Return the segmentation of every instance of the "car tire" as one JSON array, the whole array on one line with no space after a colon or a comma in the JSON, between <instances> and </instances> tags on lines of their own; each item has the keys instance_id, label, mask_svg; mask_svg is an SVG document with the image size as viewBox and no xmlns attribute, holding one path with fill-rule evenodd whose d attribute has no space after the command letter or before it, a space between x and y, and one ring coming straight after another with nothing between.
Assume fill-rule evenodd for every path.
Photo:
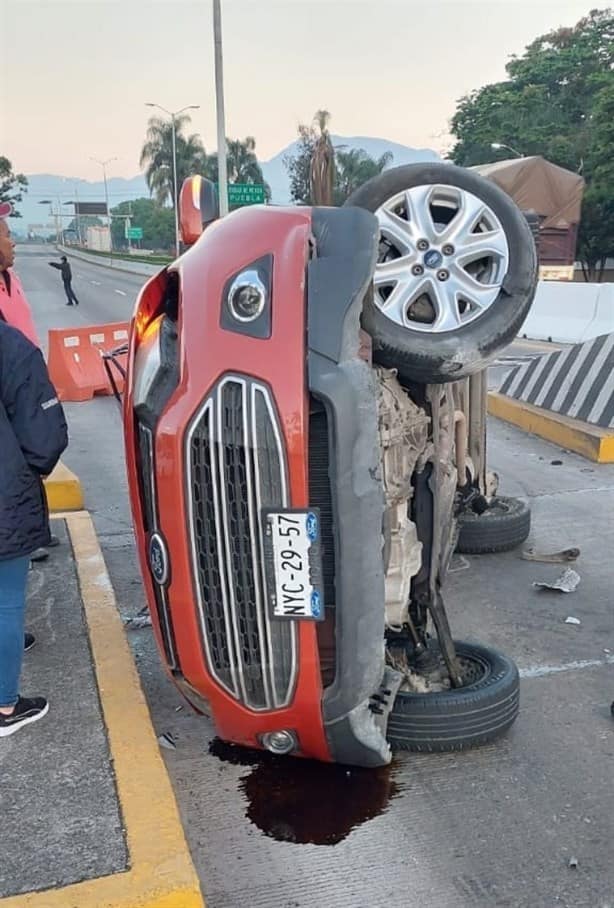
<instances>
[{"instance_id":1,"label":"car tire","mask_svg":"<svg viewBox=\"0 0 614 908\"><path fill-rule=\"evenodd\" d=\"M531 525L531 513L528 504L520 499L501 496L493 499L489 508L480 514L470 511L461 512L457 519L459 530L459 534L456 549L457 553L476 555L509 551L521 545L529 536Z\"/></svg>"},{"instance_id":2,"label":"car tire","mask_svg":"<svg viewBox=\"0 0 614 908\"><path fill-rule=\"evenodd\" d=\"M388 723L387 738L393 750L431 753L461 751L491 742L503 735L515 721L519 708L519 674L515 663L499 651L483 645L456 641L457 656L462 665L472 667L477 679L461 688L429 693L398 692Z\"/></svg>"},{"instance_id":3,"label":"car tire","mask_svg":"<svg viewBox=\"0 0 614 908\"><path fill-rule=\"evenodd\" d=\"M451 187L478 197L496 217L504 232L508 247L508 265L497 298L478 317L454 329L433 333L397 323L386 316L376 303L375 291L368 294L363 308L363 328L372 336L374 361L384 366L397 369L404 379L424 384L455 381L481 370L516 336L528 313L534 296L538 273L535 243L526 220L510 197L494 184L466 169L442 163L408 165L388 170L366 183L351 195L345 203L377 213L386 202L405 191L428 185Z\"/></svg>"}]
</instances>

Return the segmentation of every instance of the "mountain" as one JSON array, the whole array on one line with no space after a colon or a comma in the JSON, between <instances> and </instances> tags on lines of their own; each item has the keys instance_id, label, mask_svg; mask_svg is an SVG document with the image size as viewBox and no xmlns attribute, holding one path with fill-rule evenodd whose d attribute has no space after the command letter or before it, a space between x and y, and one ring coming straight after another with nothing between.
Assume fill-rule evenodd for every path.
<instances>
[{"instance_id":1,"label":"mountain","mask_svg":"<svg viewBox=\"0 0 614 908\"><path fill-rule=\"evenodd\" d=\"M331 135L332 142L335 147L354 148L363 148L372 158L378 158L387 152L391 152L393 159L391 166L399 166L405 164L440 160L440 156L431 149L416 149L381 138L360 136L356 137L347 137L335 135ZM286 155L295 155L300 145L297 139L268 161L260 162L265 179L271 187L273 201L279 205L290 202L289 181L287 172L283 162Z\"/></svg>"},{"instance_id":2,"label":"mountain","mask_svg":"<svg viewBox=\"0 0 614 908\"><path fill-rule=\"evenodd\" d=\"M11 229L16 234L25 233L29 225L49 225L49 232L53 231L53 219L49 214L49 204L39 204L48 199L53 199L53 209L57 210L59 200L63 211L72 216L73 210L68 203L75 200L77 194L80 201L105 201L104 185L102 181L92 182L48 174L28 174L29 187L19 207L23 218L11 220ZM331 135L334 147L362 148L372 157L377 158L389 151L393 156L392 166L440 160L439 154L429 149L416 149L384 139L373 137L348 137ZM285 157L296 153L299 143L295 140L269 160L261 162L263 174L272 191L272 200L277 204L290 203L289 181L284 162ZM111 208L123 201L149 196L144 176L138 175L130 179L112 177L108 179L109 201ZM62 221L66 227L71 219L65 217Z\"/></svg>"}]
</instances>

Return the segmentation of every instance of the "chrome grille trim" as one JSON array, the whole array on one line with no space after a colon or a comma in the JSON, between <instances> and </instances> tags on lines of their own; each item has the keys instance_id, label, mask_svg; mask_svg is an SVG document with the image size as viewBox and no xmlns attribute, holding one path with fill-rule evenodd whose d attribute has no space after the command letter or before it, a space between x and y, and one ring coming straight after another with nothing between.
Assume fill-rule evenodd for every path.
<instances>
[{"instance_id":1,"label":"chrome grille trim","mask_svg":"<svg viewBox=\"0 0 614 908\"><path fill-rule=\"evenodd\" d=\"M267 386L243 376L231 375L220 380L194 417L186 433L185 444L188 520L194 586L203 641L210 673L233 697L255 711L283 708L292 700L297 676L297 629L295 623L270 620L263 552L262 507L287 507L289 501L285 452L274 403ZM215 546L207 543L208 504L215 523ZM225 646L211 629L222 626ZM210 481L202 458L207 447Z\"/></svg>"},{"instance_id":2,"label":"chrome grille trim","mask_svg":"<svg viewBox=\"0 0 614 908\"><path fill-rule=\"evenodd\" d=\"M142 498L142 507L147 525L148 538L154 533L160 531L157 492L155 478L155 463L154 438L152 430L141 422L137 420L139 459L138 468L140 473L143 491ZM158 585L152 575L151 578L164 645L167 664L172 671L178 671L179 667L170 618L167 589Z\"/></svg>"}]
</instances>

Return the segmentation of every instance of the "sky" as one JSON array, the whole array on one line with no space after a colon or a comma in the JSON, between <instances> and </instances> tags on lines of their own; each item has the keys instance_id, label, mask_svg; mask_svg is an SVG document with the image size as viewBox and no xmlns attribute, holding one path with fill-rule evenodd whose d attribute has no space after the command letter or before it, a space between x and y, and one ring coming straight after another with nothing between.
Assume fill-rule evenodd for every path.
<instances>
[{"instance_id":1,"label":"sky","mask_svg":"<svg viewBox=\"0 0 614 908\"><path fill-rule=\"evenodd\" d=\"M506 60L522 51L532 39L556 27L573 25L599 3L595 0L369 0L222 0L226 133L233 137L256 136L258 157L266 161L296 137L297 123L309 121L317 109L324 108L332 113L331 131L344 136L368 135L444 152L450 142L448 127L458 99L467 92L504 77ZM102 169L90 159L118 158L109 164L108 175L130 177L139 172L138 159L151 110L144 106L149 100L173 111L196 103L192 125L210 152L216 148L215 94L211 0L0 0L0 155L8 156L17 171L66 175L98 180Z\"/></svg>"}]
</instances>

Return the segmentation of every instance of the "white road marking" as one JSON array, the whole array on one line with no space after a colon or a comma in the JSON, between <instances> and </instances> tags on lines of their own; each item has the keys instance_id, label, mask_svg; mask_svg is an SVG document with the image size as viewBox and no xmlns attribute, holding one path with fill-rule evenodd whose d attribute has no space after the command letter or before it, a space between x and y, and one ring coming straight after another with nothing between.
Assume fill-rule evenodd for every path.
<instances>
[{"instance_id":1,"label":"white road marking","mask_svg":"<svg viewBox=\"0 0 614 908\"><path fill-rule=\"evenodd\" d=\"M572 671L582 670L587 668L602 667L608 665L614 665L614 655L607 655L602 659L582 660L555 665L543 665L531 666L524 669L520 669L519 673L521 678L529 679L542 677L548 675Z\"/></svg>"},{"instance_id":2,"label":"white road marking","mask_svg":"<svg viewBox=\"0 0 614 908\"><path fill-rule=\"evenodd\" d=\"M118 289L114 289L116 290L114 292L120 295L124 296L128 295L125 292Z\"/></svg>"},{"instance_id":3,"label":"white road marking","mask_svg":"<svg viewBox=\"0 0 614 908\"><path fill-rule=\"evenodd\" d=\"M102 283L94 280L90 280L91 285L100 286L101 284Z\"/></svg>"}]
</instances>

